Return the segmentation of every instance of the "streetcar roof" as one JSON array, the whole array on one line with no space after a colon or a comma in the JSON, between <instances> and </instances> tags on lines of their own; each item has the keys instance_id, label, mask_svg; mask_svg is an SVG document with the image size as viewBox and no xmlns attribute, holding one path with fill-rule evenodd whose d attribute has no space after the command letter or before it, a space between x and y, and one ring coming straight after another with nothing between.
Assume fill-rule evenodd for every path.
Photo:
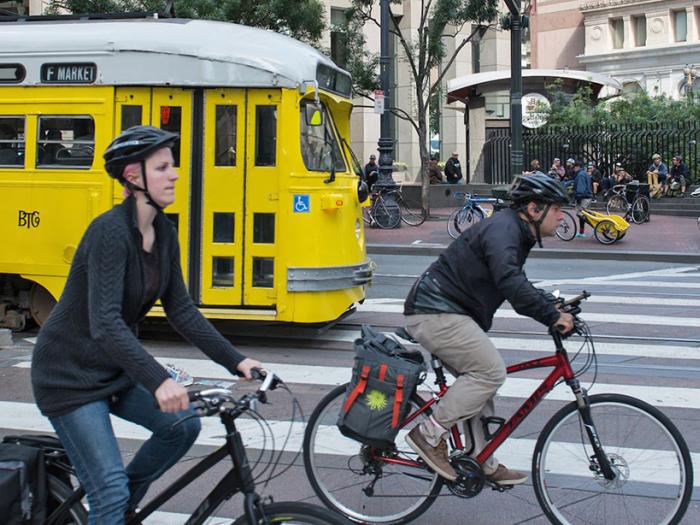
<instances>
[{"instance_id":1,"label":"streetcar roof","mask_svg":"<svg viewBox=\"0 0 700 525\"><path fill-rule=\"evenodd\" d=\"M20 63L26 68L26 75L19 85L42 85L40 70L44 63L93 63L98 67L94 84L115 85L237 86L244 87L299 87L318 79L322 88L349 95L349 75L340 69L327 57L312 47L287 36L267 30L223 22L179 19L139 19L135 20L87 20L14 22L0 24L0 64ZM343 89L333 89L335 83L323 82L329 75L341 78ZM319 79L320 69L325 72Z\"/></svg>"}]
</instances>

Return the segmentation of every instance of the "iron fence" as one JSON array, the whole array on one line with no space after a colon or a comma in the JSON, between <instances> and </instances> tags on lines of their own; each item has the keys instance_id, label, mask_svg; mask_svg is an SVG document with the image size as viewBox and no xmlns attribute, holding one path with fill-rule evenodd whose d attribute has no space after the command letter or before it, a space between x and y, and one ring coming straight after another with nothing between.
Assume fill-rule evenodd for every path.
<instances>
[{"instance_id":1,"label":"iron fence","mask_svg":"<svg viewBox=\"0 0 700 525\"><path fill-rule=\"evenodd\" d=\"M615 163L620 162L629 173L640 180L646 181L645 174L654 153L659 153L670 168L673 155L681 155L689 168L690 180L697 182L700 178L700 151L697 146L700 139L700 123L692 122L666 123L652 123L640 125L594 126L580 127L550 127L524 131L524 165L528 166L532 159L540 160L542 171L546 172L556 156L565 162L568 157L585 162L594 162L601 173L610 173ZM507 184L513 179L510 170L510 129L494 128L488 129L484 151L484 168L485 182L493 184Z\"/></svg>"}]
</instances>

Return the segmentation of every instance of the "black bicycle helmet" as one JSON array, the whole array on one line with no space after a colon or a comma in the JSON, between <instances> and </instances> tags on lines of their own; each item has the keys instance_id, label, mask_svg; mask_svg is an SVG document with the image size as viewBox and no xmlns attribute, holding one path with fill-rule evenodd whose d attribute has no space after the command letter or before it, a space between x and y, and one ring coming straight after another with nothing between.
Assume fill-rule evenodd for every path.
<instances>
[{"instance_id":1,"label":"black bicycle helmet","mask_svg":"<svg viewBox=\"0 0 700 525\"><path fill-rule=\"evenodd\" d=\"M518 176L513 183L508 191L507 198L515 204L522 204L531 201L548 204L555 204L564 205L568 203L568 196L562 184L557 180L543 174L528 175Z\"/></svg>"},{"instance_id":2,"label":"black bicycle helmet","mask_svg":"<svg viewBox=\"0 0 700 525\"><path fill-rule=\"evenodd\" d=\"M148 178L146 172L145 160L153 153L162 147L171 147L180 138L177 134L151 126L134 126L124 131L112 141L103 155L105 162L105 167L108 174L133 191L142 191L146 197L146 202L160 212L163 208L153 200L148 190ZM128 164L140 162L144 187L142 188L126 180L123 175L124 169Z\"/></svg>"},{"instance_id":3,"label":"black bicycle helmet","mask_svg":"<svg viewBox=\"0 0 700 525\"><path fill-rule=\"evenodd\" d=\"M112 141L104 153L105 167L109 175L123 183L123 170L129 164L142 161L159 148L172 146L180 137L176 134L151 126L134 126L124 131Z\"/></svg>"}]
</instances>

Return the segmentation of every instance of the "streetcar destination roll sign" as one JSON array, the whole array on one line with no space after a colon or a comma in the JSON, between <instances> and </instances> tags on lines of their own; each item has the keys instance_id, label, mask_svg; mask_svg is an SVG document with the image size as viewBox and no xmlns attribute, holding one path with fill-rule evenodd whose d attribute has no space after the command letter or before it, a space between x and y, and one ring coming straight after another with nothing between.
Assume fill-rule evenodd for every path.
<instances>
[{"instance_id":1,"label":"streetcar destination roll sign","mask_svg":"<svg viewBox=\"0 0 700 525\"><path fill-rule=\"evenodd\" d=\"M97 66L93 63L48 63L42 65L41 72L41 79L42 83L55 83L88 84L92 83L96 80Z\"/></svg>"}]
</instances>

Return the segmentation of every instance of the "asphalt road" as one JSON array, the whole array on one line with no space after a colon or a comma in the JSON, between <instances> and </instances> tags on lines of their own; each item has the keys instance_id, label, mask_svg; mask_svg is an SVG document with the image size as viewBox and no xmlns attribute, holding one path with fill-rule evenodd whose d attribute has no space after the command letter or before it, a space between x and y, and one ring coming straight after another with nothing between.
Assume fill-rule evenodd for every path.
<instances>
[{"instance_id":1,"label":"asphalt road","mask_svg":"<svg viewBox=\"0 0 700 525\"><path fill-rule=\"evenodd\" d=\"M653 403L672 419L686 439L694 457L700 457L700 364L700 267L655 263L608 261L538 260L527 263L527 276L549 290L559 288L564 295L573 295L584 289L595 294L584 307L583 315L595 336L599 367L592 393L611 391L626 392ZM353 315L327 330L291 328L245 327L230 323L216 323L246 354L256 357L285 378L307 417L326 391L348 379L353 356L352 343L360 323L368 322L387 330L402 325L402 299L416 277L434 258L376 255L376 278L365 303ZM486 489L472 500L441 496L416 524L454 523L487 524L546 523L529 482L503 494ZM0 351L0 434L50 431L49 423L35 412L29 382L29 362L35 333L15 334L14 347ZM520 318L505 304L495 319L492 335L507 364L544 356L551 346L543 327L532 320ZM208 362L199 351L156 326L146 327L144 344L160 361L174 363L188 370L197 380L230 381L223 370ZM299 443L303 425L295 425L285 453L281 457L281 465L291 465L288 471L259 490L275 499L317 502L300 460L292 453ZM146 523L180 524L226 470L221 465L186 490ZM497 400L497 414L507 417L515 411L545 373L541 371L528 371L508 380ZM535 439L549 418L572 398L564 392L544 400L513 434L513 440ZM224 430L210 417L199 440L186 457L190 460L176 466L150 491L148 498L192 465L195 459L213 450ZM283 391L270 394L271 403L260 407L260 412L279 429L290 422L290 400ZM128 426L116 427L127 462L145 437ZM214 523L226 523L241 513L241 498L235 497L216 512ZM246 428L245 438L252 461L261 453L259 430ZM506 451L498 457L504 462L528 470L529 460ZM700 523L700 496L695 496L683 523ZM581 379L585 387L591 384L591 373ZM269 455L263 458L258 468L268 462ZM275 444L279 449L283 440L277 439Z\"/></svg>"}]
</instances>

